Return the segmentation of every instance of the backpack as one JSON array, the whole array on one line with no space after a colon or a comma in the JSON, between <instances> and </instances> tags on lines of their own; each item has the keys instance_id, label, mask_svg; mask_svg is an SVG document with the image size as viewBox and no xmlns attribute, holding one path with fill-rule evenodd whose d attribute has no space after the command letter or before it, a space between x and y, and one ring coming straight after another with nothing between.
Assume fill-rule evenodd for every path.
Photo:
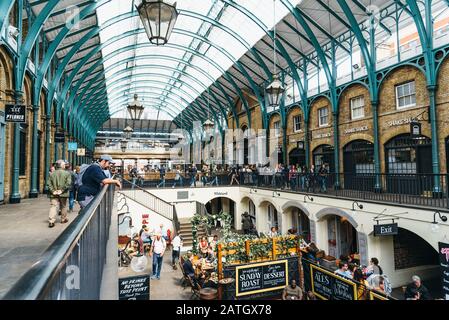
<instances>
[{"instance_id":1,"label":"backpack","mask_svg":"<svg viewBox=\"0 0 449 320\"><path fill-rule=\"evenodd\" d=\"M80 171L76 178L75 183L75 188L78 189L83 185L82 180L83 176L86 171L90 166L89 164L82 164L81 168L80 166Z\"/></svg>"}]
</instances>

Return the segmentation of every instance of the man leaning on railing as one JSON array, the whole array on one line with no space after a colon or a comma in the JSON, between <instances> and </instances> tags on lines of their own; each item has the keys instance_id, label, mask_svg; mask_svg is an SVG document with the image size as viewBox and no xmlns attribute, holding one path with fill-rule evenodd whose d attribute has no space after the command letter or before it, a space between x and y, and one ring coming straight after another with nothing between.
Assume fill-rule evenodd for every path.
<instances>
[{"instance_id":1,"label":"man leaning on railing","mask_svg":"<svg viewBox=\"0 0 449 320\"><path fill-rule=\"evenodd\" d=\"M98 161L92 164L82 173L81 182L83 183L79 186L78 195L78 201L82 209L88 205L101 190L102 186L109 184L115 184L121 189L122 186L119 180L114 179L106 177L103 170L107 170L113 161L111 155L102 155Z\"/></svg>"}]
</instances>

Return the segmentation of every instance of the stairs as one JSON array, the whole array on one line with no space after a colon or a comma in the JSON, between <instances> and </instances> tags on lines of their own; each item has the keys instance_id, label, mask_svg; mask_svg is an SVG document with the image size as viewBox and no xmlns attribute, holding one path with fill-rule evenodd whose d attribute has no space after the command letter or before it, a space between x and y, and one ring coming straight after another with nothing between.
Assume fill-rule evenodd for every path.
<instances>
[{"instance_id":1,"label":"stairs","mask_svg":"<svg viewBox=\"0 0 449 320\"><path fill-rule=\"evenodd\" d=\"M186 218L188 219L181 219L179 220L180 224L179 235L182 237L183 241L183 247L186 248L192 248L193 241L192 232L192 228L191 219ZM207 236L206 231L203 226L199 226L197 233L197 237Z\"/></svg>"}]
</instances>

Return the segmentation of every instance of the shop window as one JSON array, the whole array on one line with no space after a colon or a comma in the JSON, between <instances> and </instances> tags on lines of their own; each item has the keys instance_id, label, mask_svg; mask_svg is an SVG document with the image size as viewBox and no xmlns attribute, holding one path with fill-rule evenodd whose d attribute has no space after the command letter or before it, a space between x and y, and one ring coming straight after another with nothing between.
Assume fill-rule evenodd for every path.
<instances>
[{"instance_id":1,"label":"shop window","mask_svg":"<svg viewBox=\"0 0 449 320\"><path fill-rule=\"evenodd\" d=\"M293 122L294 132L299 132L301 129L301 116L299 115L294 117L293 118Z\"/></svg>"},{"instance_id":2,"label":"shop window","mask_svg":"<svg viewBox=\"0 0 449 320\"><path fill-rule=\"evenodd\" d=\"M322 108L318 109L318 119L319 123L318 123L320 127L328 125L329 119L329 115L327 106Z\"/></svg>"},{"instance_id":3,"label":"shop window","mask_svg":"<svg viewBox=\"0 0 449 320\"><path fill-rule=\"evenodd\" d=\"M26 135L27 133L26 126L21 124L20 127L20 131L19 138L20 142L19 159L19 175L22 176L26 174L26 141L27 143Z\"/></svg>"},{"instance_id":4,"label":"shop window","mask_svg":"<svg viewBox=\"0 0 449 320\"><path fill-rule=\"evenodd\" d=\"M365 116L364 109L365 106L364 101L364 96L361 96L351 99L351 119L359 119L364 117Z\"/></svg>"},{"instance_id":5,"label":"shop window","mask_svg":"<svg viewBox=\"0 0 449 320\"><path fill-rule=\"evenodd\" d=\"M412 81L396 86L396 101L397 109L399 109L411 107L416 106L416 100L415 81Z\"/></svg>"}]
</instances>

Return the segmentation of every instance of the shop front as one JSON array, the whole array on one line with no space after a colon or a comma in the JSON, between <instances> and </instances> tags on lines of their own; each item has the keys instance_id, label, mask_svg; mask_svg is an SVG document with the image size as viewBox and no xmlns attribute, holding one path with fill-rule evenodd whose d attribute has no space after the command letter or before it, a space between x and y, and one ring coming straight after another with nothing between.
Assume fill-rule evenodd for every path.
<instances>
[{"instance_id":1,"label":"shop front","mask_svg":"<svg viewBox=\"0 0 449 320\"><path fill-rule=\"evenodd\" d=\"M400 193L420 195L431 193L433 188L432 165L432 160L431 139L425 136L412 137L410 134L404 134L395 137L385 144L385 158L387 178L386 177L387 192L394 193Z\"/></svg>"},{"instance_id":2,"label":"shop front","mask_svg":"<svg viewBox=\"0 0 449 320\"><path fill-rule=\"evenodd\" d=\"M314 149L313 154L313 163L315 167L315 171L317 172L323 164L327 164L328 172L329 174L327 178L327 187L333 186L335 179L333 174L335 171L334 147L330 145L321 145Z\"/></svg>"},{"instance_id":3,"label":"shop front","mask_svg":"<svg viewBox=\"0 0 449 320\"><path fill-rule=\"evenodd\" d=\"M292 150L291 150L289 154L289 165L295 165L295 166L297 169L304 165L305 165L305 150L303 149L296 148Z\"/></svg>"},{"instance_id":4,"label":"shop front","mask_svg":"<svg viewBox=\"0 0 449 320\"><path fill-rule=\"evenodd\" d=\"M344 188L348 189L364 191L374 191L375 179L374 175L375 171L374 166L374 144L365 140L355 140L346 145L343 150L343 161L344 183Z\"/></svg>"}]
</instances>

